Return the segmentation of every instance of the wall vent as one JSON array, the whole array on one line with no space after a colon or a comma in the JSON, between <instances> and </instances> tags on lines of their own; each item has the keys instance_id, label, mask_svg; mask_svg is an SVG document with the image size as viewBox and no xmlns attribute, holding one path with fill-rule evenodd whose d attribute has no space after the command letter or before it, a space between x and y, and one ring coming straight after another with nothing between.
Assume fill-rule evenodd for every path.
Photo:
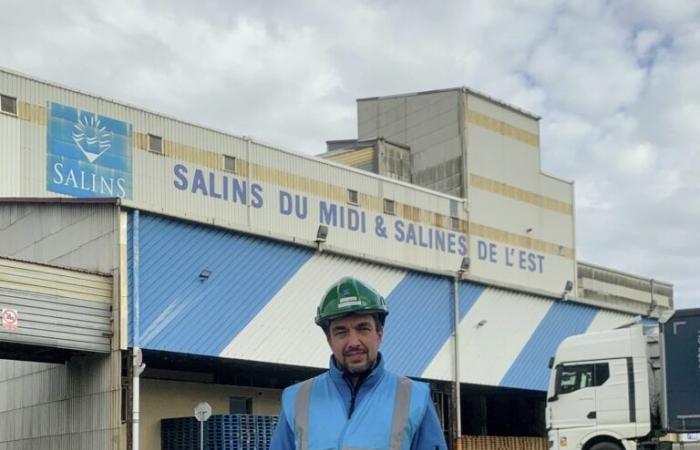
<instances>
[{"instance_id":1,"label":"wall vent","mask_svg":"<svg viewBox=\"0 0 700 450\"><path fill-rule=\"evenodd\" d=\"M0 111L9 114L17 116L17 98L8 96L0 94Z\"/></svg>"},{"instance_id":2,"label":"wall vent","mask_svg":"<svg viewBox=\"0 0 700 450\"><path fill-rule=\"evenodd\" d=\"M348 203L355 205L359 205L359 198L358 191L350 189L347 190L348 194Z\"/></svg>"},{"instance_id":3,"label":"wall vent","mask_svg":"<svg viewBox=\"0 0 700 450\"><path fill-rule=\"evenodd\" d=\"M223 155L223 167L224 171L230 172L232 173L236 173L236 157L231 156L227 155Z\"/></svg>"},{"instance_id":4,"label":"wall vent","mask_svg":"<svg viewBox=\"0 0 700 450\"><path fill-rule=\"evenodd\" d=\"M148 134L148 149L149 151L161 154L163 153L163 146L162 137L152 134Z\"/></svg>"},{"instance_id":5,"label":"wall vent","mask_svg":"<svg viewBox=\"0 0 700 450\"><path fill-rule=\"evenodd\" d=\"M386 199L384 199L384 213L387 214L391 215L395 215L395 204L394 200Z\"/></svg>"}]
</instances>

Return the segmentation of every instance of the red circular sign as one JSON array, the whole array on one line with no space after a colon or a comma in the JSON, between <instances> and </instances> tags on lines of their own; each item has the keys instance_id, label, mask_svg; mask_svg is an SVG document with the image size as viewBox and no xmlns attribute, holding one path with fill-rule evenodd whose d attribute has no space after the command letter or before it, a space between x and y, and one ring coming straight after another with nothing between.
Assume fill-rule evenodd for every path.
<instances>
[{"instance_id":1,"label":"red circular sign","mask_svg":"<svg viewBox=\"0 0 700 450\"><path fill-rule=\"evenodd\" d=\"M18 317L17 316L17 311L13 309L4 309L2 314L3 320L3 328L10 329L16 329Z\"/></svg>"}]
</instances>

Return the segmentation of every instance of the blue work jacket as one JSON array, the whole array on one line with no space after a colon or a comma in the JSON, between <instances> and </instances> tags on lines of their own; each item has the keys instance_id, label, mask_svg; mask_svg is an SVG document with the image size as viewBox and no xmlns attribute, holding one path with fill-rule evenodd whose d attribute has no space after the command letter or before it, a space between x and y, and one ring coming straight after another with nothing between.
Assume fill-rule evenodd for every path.
<instances>
[{"instance_id":1,"label":"blue work jacket","mask_svg":"<svg viewBox=\"0 0 700 450\"><path fill-rule=\"evenodd\" d=\"M355 387L337 367L332 356L329 371L304 382L296 384L286 389L283 394L280 418L272 440L270 450L357 450L361 449L412 450L446 450L445 440L426 384L413 381L384 370L383 358L379 354L378 363L368 376Z\"/></svg>"}]
</instances>

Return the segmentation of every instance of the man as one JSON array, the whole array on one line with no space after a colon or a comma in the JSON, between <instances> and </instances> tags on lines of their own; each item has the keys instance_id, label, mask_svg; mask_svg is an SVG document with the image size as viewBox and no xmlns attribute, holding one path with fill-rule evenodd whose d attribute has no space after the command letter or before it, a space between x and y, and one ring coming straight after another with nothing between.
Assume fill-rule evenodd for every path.
<instances>
[{"instance_id":1,"label":"man","mask_svg":"<svg viewBox=\"0 0 700 450\"><path fill-rule=\"evenodd\" d=\"M399 450L446 450L446 445L427 385L410 380L385 370L382 355L378 352L384 333L383 327L388 311L384 298L371 287L351 276L340 280L329 289L319 305L315 321L323 330L332 352L328 371L316 377L285 389L282 398L282 406L279 422L273 436L270 450L384 449Z\"/></svg>"}]
</instances>

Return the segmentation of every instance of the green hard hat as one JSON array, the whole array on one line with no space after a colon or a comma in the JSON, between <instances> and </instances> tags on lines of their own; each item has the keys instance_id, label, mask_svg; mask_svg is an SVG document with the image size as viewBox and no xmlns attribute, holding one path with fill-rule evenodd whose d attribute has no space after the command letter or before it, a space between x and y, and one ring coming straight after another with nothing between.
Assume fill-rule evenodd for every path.
<instances>
[{"instance_id":1,"label":"green hard hat","mask_svg":"<svg viewBox=\"0 0 700 450\"><path fill-rule=\"evenodd\" d=\"M385 300L378 292L368 285L353 277L344 277L332 285L323 297L320 304L317 309L317 314L315 319L315 323L324 328L334 319L353 314L376 314L382 325L388 312Z\"/></svg>"}]
</instances>

